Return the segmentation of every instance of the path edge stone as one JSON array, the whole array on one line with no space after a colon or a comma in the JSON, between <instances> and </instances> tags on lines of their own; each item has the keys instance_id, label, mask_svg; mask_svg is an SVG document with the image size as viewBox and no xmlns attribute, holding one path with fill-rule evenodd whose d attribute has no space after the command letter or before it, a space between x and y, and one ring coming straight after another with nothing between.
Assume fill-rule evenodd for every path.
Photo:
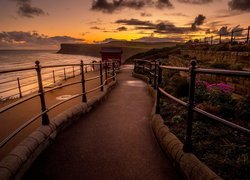
<instances>
[{"instance_id":1,"label":"path edge stone","mask_svg":"<svg viewBox=\"0 0 250 180\"><path fill-rule=\"evenodd\" d=\"M191 180L221 180L222 178L220 177L203 163L192 153L185 153L183 150L183 144L169 129L164 123L164 121L161 115L155 113L156 101L151 113L151 127L156 139L164 153L171 162L174 167L181 173L184 179ZM142 80L148 84L148 89L149 93L155 100L156 92L148 83L148 78L142 75L133 72L132 75L134 77Z\"/></svg>"},{"instance_id":2,"label":"path edge stone","mask_svg":"<svg viewBox=\"0 0 250 180\"><path fill-rule=\"evenodd\" d=\"M0 180L20 179L29 168L36 159L54 140L65 128L69 126L76 121L80 119L81 116L87 113L101 102L106 99L110 91L114 88L117 83L116 79L115 81L111 82L106 86L104 86L104 90L101 94L96 96L92 98L86 103L81 103L70 108L57 115L57 116L50 120L50 124L45 126L42 125L39 127L27 137L16 146L14 147L12 151L2 158L0 162Z\"/></svg>"}]
</instances>

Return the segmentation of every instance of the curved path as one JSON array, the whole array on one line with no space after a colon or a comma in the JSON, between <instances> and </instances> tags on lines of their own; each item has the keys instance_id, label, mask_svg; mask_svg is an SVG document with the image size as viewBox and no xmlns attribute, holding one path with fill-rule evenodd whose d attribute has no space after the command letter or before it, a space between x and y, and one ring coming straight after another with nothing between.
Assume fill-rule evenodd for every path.
<instances>
[{"instance_id":1,"label":"curved path","mask_svg":"<svg viewBox=\"0 0 250 180\"><path fill-rule=\"evenodd\" d=\"M131 77L131 70L127 69L122 71L118 76L118 83L116 88L111 91L107 99L78 121L67 129L57 137L55 141L35 162L31 169L25 175L22 179L76 179L85 179L89 180L102 179L150 179L154 180L169 179L179 179L175 171L163 154L154 136L149 123L149 116L152 109L153 103L147 91L145 83L135 78Z\"/></svg>"}]
</instances>

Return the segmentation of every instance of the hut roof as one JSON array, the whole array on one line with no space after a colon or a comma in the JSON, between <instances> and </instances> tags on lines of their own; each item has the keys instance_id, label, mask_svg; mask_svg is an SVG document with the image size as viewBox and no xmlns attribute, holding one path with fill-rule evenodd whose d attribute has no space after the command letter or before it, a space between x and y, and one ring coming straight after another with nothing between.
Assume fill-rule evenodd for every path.
<instances>
[{"instance_id":1,"label":"hut roof","mask_svg":"<svg viewBox=\"0 0 250 180\"><path fill-rule=\"evenodd\" d=\"M123 51L121 47L120 47L102 47L100 53L121 53L122 55Z\"/></svg>"}]
</instances>

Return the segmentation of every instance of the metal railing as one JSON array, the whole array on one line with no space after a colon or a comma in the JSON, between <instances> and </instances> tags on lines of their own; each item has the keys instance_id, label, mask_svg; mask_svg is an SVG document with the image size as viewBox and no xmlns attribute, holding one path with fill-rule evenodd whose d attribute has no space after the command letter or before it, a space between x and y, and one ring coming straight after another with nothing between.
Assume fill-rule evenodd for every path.
<instances>
[{"instance_id":1,"label":"metal railing","mask_svg":"<svg viewBox=\"0 0 250 180\"><path fill-rule=\"evenodd\" d=\"M65 103L69 101L78 97L82 97L82 102L85 103L88 101L86 95L99 89L103 91L104 86L111 80L115 81L116 77L116 66L115 62L96 63L92 63L84 64L82 60L79 64L69 64L57 65L41 66L39 61L35 61L35 67L31 67L15 69L4 70L0 71L0 74L2 74L20 71L35 70L37 74L38 91L39 92L23 98L0 109L0 114L13 108L21 104L37 97L41 98L40 99L41 113L36 115L32 118L23 124L14 131L8 135L5 139L0 142L0 148L4 147L7 143L26 127L36 120L41 117L42 119L42 125L47 125L50 123L50 119L48 115L48 112ZM44 90L44 85L43 83L41 70L48 68L61 67L63 66L80 67L81 80L76 82L68 83L52 88L48 90ZM74 85L77 84L81 84L81 94L76 94L69 98L51 106L47 108L45 100L45 94L60 88ZM84 67L88 65L98 65L100 69L100 75L86 79L85 80L84 73ZM90 90L86 91L85 86L85 82L95 80L100 78L100 85ZM113 70L108 71L111 67ZM103 69L106 71L103 73Z\"/></svg>"},{"instance_id":2,"label":"metal railing","mask_svg":"<svg viewBox=\"0 0 250 180\"><path fill-rule=\"evenodd\" d=\"M223 33L218 34L220 35L213 35L209 37L204 37L203 39L199 39L199 42L193 42L198 45L202 45L208 44L213 45L226 43L235 44L239 43L244 44L250 44L250 26L247 28L238 29L234 30L231 30L231 32ZM247 32L244 34L242 33Z\"/></svg>"},{"instance_id":3,"label":"metal railing","mask_svg":"<svg viewBox=\"0 0 250 180\"><path fill-rule=\"evenodd\" d=\"M186 152L192 152L192 128L193 116L194 112L198 113L222 124L226 126L248 135L250 134L250 130L246 128L226 120L203 110L195 106L195 98L196 74L211 74L227 76L234 76L241 77L250 78L250 72L242 71L221 70L217 69L211 69L197 68L196 66L197 64L195 60L191 60L191 65L189 68L185 67L163 66L161 62L154 62L143 60L135 60L135 67L134 71L138 73L138 68L141 68L144 75L151 74L147 77L150 79L149 82L151 82L157 91L156 104L156 114L160 114L161 110L160 103L162 96L169 98L174 101L187 108L188 113L186 122L187 124L186 130L185 139L183 150ZM173 70L189 72L189 87L188 102L185 102L173 96L165 91L160 87L162 80L162 70ZM152 64L156 65L155 66L154 70L149 68L145 68L147 64L151 68ZM154 80L152 82L152 77Z\"/></svg>"},{"instance_id":4,"label":"metal railing","mask_svg":"<svg viewBox=\"0 0 250 180\"><path fill-rule=\"evenodd\" d=\"M0 90L0 95L6 93L8 93L8 95L2 97L2 100L7 99L18 96L20 99L25 94L31 93L33 91L38 89L38 87L33 87L36 83L36 75L26 75L28 76L20 77L19 76L15 79L0 82L0 86L1 85L6 87L11 86L10 88L6 88L2 90ZM54 68L59 68L61 69L54 69L50 71L42 73L42 75L44 75L49 76L42 80L47 82L43 84L45 85L43 86L53 85L62 80L66 80L70 78L75 76L80 75L80 67L76 69L76 64L68 64L64 65L47 65L42 67L47 69ZM12 72L22 71L26 71L33 70L32 68L20 68L18 69L12 69L13 71L10 71ZM88 69L92 69L95 70L95 65L94 63L85 66L85 72L88 72ZM9 70L3 70L0 72L5 73L10 73L10 72ZM22 83L24 82L23 81L29 81L27 82Z\"/></svg>"}]
</instances>

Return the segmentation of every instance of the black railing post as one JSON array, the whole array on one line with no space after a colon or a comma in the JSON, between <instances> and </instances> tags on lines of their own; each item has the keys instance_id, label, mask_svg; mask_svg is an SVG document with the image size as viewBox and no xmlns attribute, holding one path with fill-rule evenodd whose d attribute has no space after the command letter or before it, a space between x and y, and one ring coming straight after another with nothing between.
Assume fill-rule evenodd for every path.
<instances>
[{"instance_id":1,"label":"black railing post","mask_svg":"<svg viewBox=\"0 0 250 180\"><path fill-rule=\"evenodd\" d=\"M19 98L23 97L22 96L22 92L21 89L20 80L18 76L17 80L19 92Z\"/></svg>"},{"instance_id":2,"label":"black railing post","mask_svg":"<svg viewBox=\"0 0 250 180\"><path fill-rule=\"evenodd\" d=\"M100 79L101 91L103 91L103 65L101 60L100 62Z\"/></svg>"},{"instance_id":3,"label":"black railing post","mask_svg":"<svg viewBox=\"0 0 250 180\"><path fill-rule=\"evenodd\" d=\"M219 44L221 44L222 37L222 33L221 35L220 33Z\"/></svg>"},{"instance_id":4,"label":"black railing post","mask_svg":"<svg viewBox=\"0 0 250 180\"><path fill-rule=\"evenodd\" d=\"M72 66L73 77L75 77L75 73L74 66Z\"/></svg>"},{"instance_id":5,"label":"black railing post","mask_svg":"<svg viewBox=\"0 0 250 180\"><path fill-rule=\"evenodd\" d=\"M154 68L155 68L154 71L154 89L158 88L157 87L157 63L155 59Z\"/></svg>"},{"instance_id":6,"label":"black railing post","mask_svg":"<svg viewBox=\"0 0 250 180\"><path fill-rule=\"evenodd\" d=\"M160 66L161 66L161 62L159 62L158 67L158 78L157 87L157 91L156 106L156 114L160 114L160 103L161 93L159 89L161 84L161 82L162 70Z\"/></svg>"},{"instance_id":7,"label":"black railing post","mask_svg":"<svg viewBox=\"0 0 250 180\"><path fill-rule=\"evenodd\" d=\"M88 71L87 66L85 66L85 71L87 74Z\"/></svg>"},{"instance_id":8,"label":"black railing post","mask_svg":"<svg viewBox=\"0 0 250 180\"><path fill-rule=\"evenodd\" d=\"M53 83L55 84L56 83L55 74L54 70L52 71L53 79Z\"/></svg>"},{"instance_id":9,"label":"black railing post","mask_svg":"<svg viewBox=\"0 0 250 180\"><path fill-rule=\"evenodd\" d=\"M232 30L231 33L231 39L230 43L232 44L233 42L234 34L234 30Z\"/></svg>"},{"instance_id":10,"label":"black railing post","mask_svg":"<svg viewBox=\"0 0 250 180\"><path fill-rule=\"evenodd\" d=\"M195 60L193 60L191 61L190 72L189 89L188 105L187 108L188 112L187 121L186 134L184 146L183 148L184 152L192 152L192 130L193 112L194 103L195 93L195 85L196 71L195 73L196 64L197 64Z\"/></svg>"},{"instance_id":11,"label":"black railing post","mask_svg":"<svg viewBox=\"0 0 250 180\"><path fill-rule=\"evenodd\" d=\"M64 67L64 80L66 80L67 79L66 74L66 69Z\"/></svg>"},{"instance_id":12,"label":"black railing post","mask_svg":"<svg viewBox=\"0 0 250 180\"><path fill-rule=\"evenodd\" d=\"M137 66L136 68L137 62L138 61L134 60L134 71L136 74L137 70Z\"/></svg>"},{"instance_id":13,"label":"black railing post","mask_svg":"<svg viewBox=\"0 0 250 180\"><path fill-rule=\"evenodd\" d=\"M108 77L108 64L109 63L105 62L105 85L109 84L108 83L107 81Z\"/></svg>"},{"instance_id":14,"label":"black railing post","mask_svg":"<svg viewBox=\"0 0 250 180\"><path fill-rule=\"evenodd\" d=\"M142 70L144 72L142 72L144 76L145 68L145 63L143 61L142 67L143 65Z\"/></svg>"},{"instance_id":15,"label":"black railing post","mask_svg":"<svg viewBox=\"0 0 250 180\"><path fill-rule=\"evenodd\" d=\"M41 73L41 69L40 62L38 61L35 62L36 66L37 75L38 83L39 93L41 105L41 109L43 113L45 111L47 110L45 100L45 96L43 88L43 85ZM42 124L44 125L48 125L49 123L49 118L47 113L44 113L42 116Z\"/></svg>"},{"instance_id":16,"label":"black railing post","mask_svg":"<svg viewBox=\"0 0 250 180\"><path fill-rule=\"evenodd\" d=\"M151 77L152 65L150 61L149 72L149 84L152 84L152 75Z\"/></svg>"},{"instance_id":17,"label":"black railing post","mask_svg":"<svg viewBox=\"0 0 250 180\"><path fill-rule=\"evenodd\" d=\"M247 38L247 44L250 44L249 38L250 34L250 26L248 27Z\"/></svg>"},{"instance_id":18,"label":"black railing post","mask_svg":"<svg viewBox=\"0 0 250 180\"><path fill-rule=\"evenodd\" d=\"M112 70L113 81L115 81L115 62L113 60L112 64L113 72Z\"/></svg>"},{"instance_id":19,"label":"black railing post","mask_svg":"<svg viewBox=\"0 0 250 180\"><path fill-rule=\"evenodd\" d=\"M84 65L82 60L81 59L80 65L81 73L81 77L82 91L82 102L87 102L87 100L85 88L85 84L84 69Z\"/></svg>"}]
</instances>

